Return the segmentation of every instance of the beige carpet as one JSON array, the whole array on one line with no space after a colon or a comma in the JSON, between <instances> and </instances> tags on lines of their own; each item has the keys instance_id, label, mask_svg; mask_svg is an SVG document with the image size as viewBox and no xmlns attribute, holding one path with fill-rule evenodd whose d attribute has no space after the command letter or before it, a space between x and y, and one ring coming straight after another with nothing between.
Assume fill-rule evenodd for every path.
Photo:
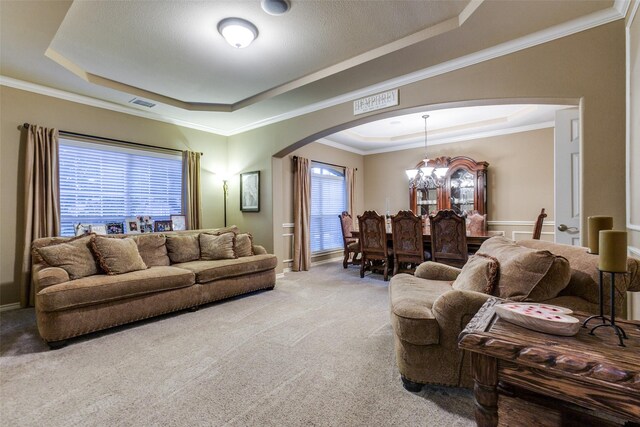
<instances>
[{"instance_id":1,"label":"beige carpet","mask_svg":"<svg viewBox=\"0 0 640 427\"><path fill-rule=\"evenodd\" d=\"M389 319L387 285L378 274L360 279L356 268L343 269L339 262L332 262L303 273L288 273L278 281L275 289L205 306L195 313L181 312L76 339L63 349L50 352L38 337L32 308L0 313L0 424L4 426L178 426L451 426L474 425L472 394L467 390L433 387L414 395L403 389L394 361L392 335Z\"/></svg>"}]
</instances>

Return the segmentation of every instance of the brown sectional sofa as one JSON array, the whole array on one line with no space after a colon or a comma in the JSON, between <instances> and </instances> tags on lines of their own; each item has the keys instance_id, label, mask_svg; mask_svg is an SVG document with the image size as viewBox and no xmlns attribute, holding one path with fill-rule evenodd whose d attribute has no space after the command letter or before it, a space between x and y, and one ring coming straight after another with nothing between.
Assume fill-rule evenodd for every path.
<instances>
[{"instance_id":1,"label":"brown sectional sofa","mask_svg":"<svg viewBox=\"0 0 640 427\"><path fill-rule=\"evenodd\" d=\"M183 309L194 309L203 304L263 289L272 289L275 285L275 270L277 258L258 245L251 245L250 255L230 259L194 260L172 264L165 242L173 236L208 235L239 231L234 226L229 228L118 236L108 236L119 238L134 238L139 254L146 264L143 269L119 274L107 274L98 267L96 274L71 280L68 272L64 268L52 266L45 261L39 250L46 247L50 257L54 245L75 241L70 238L57 237L37 239L32 244L33 253L32 276L36 294L35 303L37 324L40 335L53 348L61 346L70 338L119 325Z\"/></svg>"},{"instance_id":2,"label":"brown sectional sofa","mask_svg":"<svg viewBox=\"0 0 640 427\"><path fill-rule=\"evenodd\" d=\"M420 265L414 275L400 274L393 277L389 285L391 323L393 328L396 360L405 388L411 391L421 390L423 384L472 387L470 357L457 348L458 335L491 295L503 297L505 292L514 300L543 302L567 307L573 310L591 313L598 313L598 256L589 254L583 248L535 240L521 241L517 244L502 237L494 237L483 244L477 252L484 255L471 259L463 270L429 261ZM629 274L623 277L618 276L615 283L617 292L616 305L617 313L622 313L627 291L640 291L640 260L628 258ZM474 262L499 265L492 291L486 293L484 288L495 269L481 269L478 275L469 274ZM465 276L479 283L476 290L467 283L457 280ZM525 287L536 274L543 276L533 287ZM531 250L528 260L513 255L513 252L525 252ZM610 285L607 278L605 282L605 296L609 295ZM550 259L549 265L539 269L545 259ZM530 280L518 280L527 276Z\"/></svg>"}]
</instances>

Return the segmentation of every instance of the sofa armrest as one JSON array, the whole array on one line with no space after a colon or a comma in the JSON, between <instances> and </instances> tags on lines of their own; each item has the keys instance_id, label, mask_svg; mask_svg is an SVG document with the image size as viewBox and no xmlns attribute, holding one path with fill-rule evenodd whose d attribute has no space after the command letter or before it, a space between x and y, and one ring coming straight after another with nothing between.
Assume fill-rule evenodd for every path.
<instances>
[{"instance_id":1,"label":"sofa armrest","mask_svg":"<svg viewBox=\"0 0 640 427\"><path fill-rule=\"evenodd\" d=\"M491 295L472 291L451 290L443 294L433 302L432 312L438 323L441 330L454 333L456 337L460 333Z\"/></svg>"},{"instance_id":2,"label":"sofa armrest","mask_svg":"<svg viewBox=\"0 0 640 427\"><path fill-rule=\"evenodd\" d=\"M42 269L34 271L33 274L33 281L35 285L35 292L37 293L43 289L53 285L66 282L70 280L68 273L64 269L57 267L47 267Z\"/></svg>"},{"instance_id":3,"label":"sofa armrest","mask_svg":"<svg viewBox=\"0 0 640 427\"><path fill-rule=\"evenodd\" d=\"M461 269L450 266L440 263L429 261L420 264L416 269L414 276L424 279L448 281L454 281L460 273Z\"/></svg>"},{"instance_id":4,"label":"sofa armrest","mask_svg":"<svg viewBox=\"0 0 640 427\"><path fill-rule=\"evenodd\" d=\"M268 253L264 247L259 245L253 245L253 252L255 255L259 255L266 254Z\"/></svg>"}]
</instances>

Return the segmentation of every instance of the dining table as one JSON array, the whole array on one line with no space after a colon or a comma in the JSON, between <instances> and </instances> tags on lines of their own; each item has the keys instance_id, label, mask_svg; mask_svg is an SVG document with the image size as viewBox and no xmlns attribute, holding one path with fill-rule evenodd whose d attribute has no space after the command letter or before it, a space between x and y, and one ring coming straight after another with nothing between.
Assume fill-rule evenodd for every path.
<instances>
[{"instance_id":1,"label":"dining table","mask_svg":"<svg viewBox=\"0 0 640 427\"><path fill-rule=\"evenodd\" d=\"M480 232L467 232L466 236L468 249L469 253L472 254L478 250L482 243L495 235L486 231ZM430 233L428 229L423 229L423 241L425 248L430 249L431 245L431 237ZM388 244L392 246L392 233L387 230L386 235ZM354 229L351 233L353 238L359 238L359 231Z\"/></svg>"}]
</instances>

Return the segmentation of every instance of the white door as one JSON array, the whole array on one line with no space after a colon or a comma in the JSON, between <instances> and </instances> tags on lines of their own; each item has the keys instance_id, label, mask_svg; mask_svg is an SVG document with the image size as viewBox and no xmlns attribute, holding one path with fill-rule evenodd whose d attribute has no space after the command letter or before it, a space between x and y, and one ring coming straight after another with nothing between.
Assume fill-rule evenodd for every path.
<instances>
[{"instance_id":1,"label":"white door","mask_svg":"<svg viewBox=\"0 0 640 427\"><path fill-rule=\"evenodd\" d=\"M581 174L580 155L580 134L579 111L576 107L556 112L555 129L555 223L556 227L555 236L555 242L580 246L580 178Z\"/></svg>"}]
</instances>

